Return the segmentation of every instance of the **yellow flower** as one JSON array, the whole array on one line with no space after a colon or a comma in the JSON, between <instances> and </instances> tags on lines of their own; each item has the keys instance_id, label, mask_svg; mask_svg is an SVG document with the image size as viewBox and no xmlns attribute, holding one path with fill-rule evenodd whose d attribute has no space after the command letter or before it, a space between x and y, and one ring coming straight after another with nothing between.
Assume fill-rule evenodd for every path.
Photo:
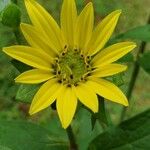
<instances>
[{"instance_id":1,"label":"yellow flower","mask_svg":"<svg viewBox=\"0 0 150 150\"><path fill-rule=\"evenodd\" d=\"M25 3L32 25L21 23L21 29L26 39L30 46L20 46L18 45L4 48L3 51L10 56L24 63L33 67L33 69L25 72L18 76L15 81L19 83L32 84L44 83L34 97L30 109L29 113L32 114L36 113L49 106L56 100L56 105L59 117L62 124L63 128L67 128L71 122L76 110L78 100L95 113L98 112L98 103L97 94L107 99L125 106L128 106L128 102L126 97L117 86L102 78L116 74L126 70L127 66L115 63L113 63L136 47L136 44L132 42L121 42L105 48L104 47L107 41L108 41L114 30L122 10L117 10L108 15L103 21L99 23L93 31L94 21L94 15L92 2L88 3L79 15L77 15L76 5L74 0L64 0L63 3L61 12L60 27L58 25L49 13L34 0L25 0Z\"/></svg>"}]
</instances>

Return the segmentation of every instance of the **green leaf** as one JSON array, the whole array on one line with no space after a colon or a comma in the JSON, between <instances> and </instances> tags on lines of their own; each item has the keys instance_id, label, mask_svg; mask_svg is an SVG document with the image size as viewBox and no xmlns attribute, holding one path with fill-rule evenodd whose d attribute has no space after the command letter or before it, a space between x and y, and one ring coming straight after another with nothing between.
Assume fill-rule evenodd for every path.
<instances>
[{"instance_id":1,"label":"green leaf","mask_svg":"<svg viewBox=\"0 0 150 150\"><path fill-rule=\"evenodd\" d=\"M94 129L97 119L97 115L96 114L92 114L91 119L92 131Z\"/></svg>"},{"instance_id":2,"label":"green leaf","mask_svg":"<svg viewBox=\"0 0 150 150\"><path fill-rule=\"evenodd\" d=\"M144 41L149 42L150 40L150 25L143 25L145 26L140 26L132 29L124 33L118 35L112 40L125 39L130 39Z\"/></svg>"},{"instance_id":3,"label":"green leaf","mask_svg":"<svg viewBox=\"0 0 150 150\"><path fill-rule=\"evenodd\" d=\"M0 144L0 150L13 150L5 146L1 146Z\"/></svg>"},{"instance_id":4,"label":"green leaf","mask_svg":"<svg viewBox=\"0 0 150 150\"><path fill-rule=\"evenodd\" d=\"M3 47L10 45L14 43L15 43L15 39L11 29L10 29L7 27L2 25L2 23L0 23L0 49Z\"/></svg>"},{"instance_id":5,"label":"green leaf","mask_svg":"<svg viewBox=\"0 0 150 150\"><path fill-rule=\"evenodd\" d=\"M150 74L150 62L149 64L150 60L150 50L149 52L145 52L140 58L139 60L138 60L140 65L146 72Z\"/></svg>"},{"instance_id":6,"label":"green leaf","mask_svg":"<svg viewBox=\"0 0 150 150\"><path fill-rule=\"evenodd\" d=\"M101 134L94 139L90 144L88 149L91 150L146 150L150 149L149 138L150 140L150 119L149 121L150 115L150 110L148 110L126 121L121 123L118 127L112 128Z\"/></svg>"},{"instance_id":7,"label":"green leaf","mask_svg":"<svg viewBox=\"0 0 150 150\"><path fill-rule=\"evenodd\" d=\"M49 131L42 127L35 124L22 121L11 121L13 122L7 121L0 121L0 147L1 147L5 150L67 150L68 148L68 143L65 141L58 141L55 137L50 134L49 135Z\"/></svg>"},{"instance_id":8,"label":"green leaf","mask_svg":"<svg viewBox=\"0 0 150 150\"><path fill-rule=\"evenodd\" d=\"M121 73L120 73L112 76L112 81L115 85L120 86L124 85L125 83L124 78L123 80L124 73L125 72Z\"/></svg>"},{"instance_id":9,"label":"green leaf","mask_svg":"<svg viewBox=\"0 0 150 150\"><path fill-rule=\"evenodd\" d=\"M109 77L107 77L107 81L108 79L111 83L112 82L119 87L124 85L125 83L124 77L125 73L126 72L123 72Z\"/></svg>"},{"instance_id":10,"label":"green leaf","mask_svg":"<svg viewBox=\"0 0 150 150\"><path fill-rule=\"evenodd\" d=\"M23 63L18 61L18 60L13 59L12 61L11 59L11 62L16 69L21 73L31 69L33 68Z\"/></svg>"},{"instance_id":11,"label":"green leaf","mask_svg":"<svg viewBox=\"0 0 150 150\"><path fill-rule=\"evenodd\" d=\"M18 101L26 103L31 103L32 100L34 96L38 90L40 86L41 85L31 85L21 84L17 92L16 99Z\"/></svg>"},{"instance_id":12,"label":"green leaf","mask_svg":"<svg viewBox=\"0 0 150 150\"><path fill-rule=\"evenodd\" d=\"M3 25L14 28L18 27L20 25L21 17L21 12L19 8L16 4L9 4L3 11L1 15L1 21Z\"/></svg>"},{"instance_id":13,"label":"green leaf","mask_svg":"<svg viewBox=\"0 0 150 150\"><path fill-rule=\"evenodd\" d=\"M127 54L118 60L118 62L124 63L133 62L134 61L134 57L133 57L132 53L129 53Z\"/></svg>"},{"instance_id":14,"label":"green leaf","mask_svg":"<svg viewBox=\"0 0 150 150\"><path fill-rule=\"evenodd\" d=\"M74 130L74 132L76 135L77 144L79 145L79 150L87 150L89 144L91 140L95 138L97 136L102 132L102 130L101 126L97 123L96 123L94 128L92 131L91 120L91 112L88 111L88 110L81 107L80 106L79 110L76 115L75 120L72 125L72 126Z\"/></svg>"}]
</instances>

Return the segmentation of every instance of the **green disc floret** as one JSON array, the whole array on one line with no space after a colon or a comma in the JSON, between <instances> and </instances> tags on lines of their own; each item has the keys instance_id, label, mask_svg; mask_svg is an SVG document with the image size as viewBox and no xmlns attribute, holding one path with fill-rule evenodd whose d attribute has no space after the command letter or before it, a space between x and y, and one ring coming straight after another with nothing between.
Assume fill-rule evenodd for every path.
<instances>
[{"instance_id":1,"label":"green disc floret","mask_svg":"<svg viewBox=\"0 0 150 150\"><path fill-rule=\"evenodd\" d=\"M89 72L90 68L90 66L87 62L86 64L86 58L77 51L71 50L66 51L68 52L63 52L61 56L56 60L58 60L55 65L56 70L55 71L58 77L62 82L63 80L63 83L70 84L77 84L79 81L84 80L84 75L85 75Z\"/></svg>"}]
</instances>

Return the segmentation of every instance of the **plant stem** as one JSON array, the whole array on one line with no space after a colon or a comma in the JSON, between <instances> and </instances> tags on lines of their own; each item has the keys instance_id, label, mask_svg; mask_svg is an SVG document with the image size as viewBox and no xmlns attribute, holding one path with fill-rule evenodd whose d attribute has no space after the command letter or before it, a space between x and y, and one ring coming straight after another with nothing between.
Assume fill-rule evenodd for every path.
<instances>
[{"instance_id":1,"label":"plant stem","mask_svg":"<svg viewBox=\"0 0 150 150\"><path fill-rule=\"evenodd\" d=\"M71 126L70 126L66 129L68 137L70 144L70 150L78 150L78 146L77 146L74 134Z\"/></svg>"},{"instance_id":2,"label":"plant stem","mask_svg":"<svg viewBox=\"0 0 150 150\"><path fill-rule=\"evenodd\" d=\"M130 100L132 95L135 85L140 69L140 66L138 62L140 55L144 53L147 43L143 41L141 44L138 52L136 58L134 65L132 74L128 89L127 93L127 97L130 102ZM120 122L124 119L127 109L125 108L124 107L121 113ZM150 24L150 16L149 16L147 24Z\"/></svg>"},{"instance_id":3,"label":"plant stem","mask_svg":"<svg viewBox=\"0 0 150 150\"><path fill-rule=\"evenodd\" d=\"M105 106L105 102L103 97L98 96L99 102L99 112L97 113L97 117L100 124L104 130L108 127L112 125L112 120L111 122L110 116L108 112L106 112Z\"/></svg>"}]
</instances>

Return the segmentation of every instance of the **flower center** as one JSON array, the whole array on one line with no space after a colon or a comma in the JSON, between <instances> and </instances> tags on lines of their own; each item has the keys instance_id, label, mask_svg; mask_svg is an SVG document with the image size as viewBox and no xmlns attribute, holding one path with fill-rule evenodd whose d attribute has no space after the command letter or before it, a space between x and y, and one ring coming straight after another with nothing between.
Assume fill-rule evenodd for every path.
<instances>
[{"instance_id":1,"label":"flower center","mask_svg":"<svg viewBox=\"0 0 150 150\"><path fill-rule=\"evenodd\" d=\"M59 81L65 83L63 84L68 84L68 86L71 86L72 84L77 85L79 82L84 81L85 81L87 76L88 76L92 69L90 63L90 57L86 57L80 53L77 49L73 50L67 49L68 50L64 50L62 54L58 57L57 57L55 62L54 69L55 73L59 80Z\"/></svg>"}]
</instances>

